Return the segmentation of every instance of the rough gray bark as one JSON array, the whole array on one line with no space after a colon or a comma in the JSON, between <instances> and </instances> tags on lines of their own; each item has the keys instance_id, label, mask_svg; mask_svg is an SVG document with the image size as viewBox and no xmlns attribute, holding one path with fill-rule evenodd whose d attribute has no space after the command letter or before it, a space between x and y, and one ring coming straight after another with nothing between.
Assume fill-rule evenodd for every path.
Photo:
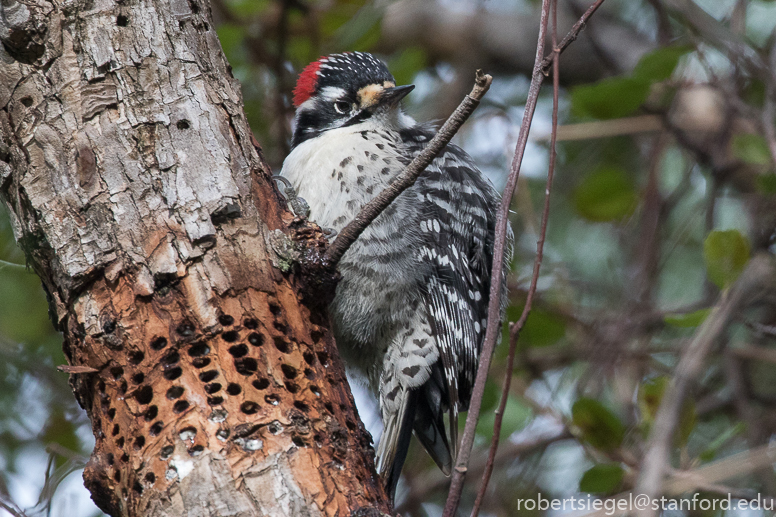
<instances>
[{"instance_id":1,"label":"rough gray bark","mask_svg":"<svg viewBox=\"0 0 776 517\"><path fill-rule=\"evenodd\" d=\"M94 0L3 0L0 15L0 192L12 216L16 236L50 297L52 318L64 334L75 392L91 418L97 443L84 477L97 505L111 515L245 516L250 515L369 515L387 511L387 501L373 470L370 439L358 417L328 330L322 303L303 293L294 275L272 268L275 229L289 227L315 253L323 243L320 233L292 222L271 184L270 173L253 141L243 113L241 94L211 25L209 7L200 0L141 0L129 3Z\"/></svg>"}]
</instances>

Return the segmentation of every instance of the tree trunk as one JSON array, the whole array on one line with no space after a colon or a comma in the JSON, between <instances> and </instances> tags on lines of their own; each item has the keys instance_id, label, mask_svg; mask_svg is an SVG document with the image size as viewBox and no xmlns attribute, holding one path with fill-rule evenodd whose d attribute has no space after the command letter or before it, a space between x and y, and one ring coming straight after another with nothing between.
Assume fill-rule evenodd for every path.
<instances>
[{"instance_id":1,"label":"tree trunk","mask_svg":"<svg viewBox=\"0 0 776 517\"><path fill-rule=\"evenodd\" d=\"M98 507L114 516L378 515L388 511L387 499L374 472L371 439L359 419L329 331L324 300L301 284L299 268L272 252L287 245L274 230L283 229L305 241L313 254L325 244L319 232L300 223L283 209L259 149L254 146L243 112L239 85L232 76L211 23L209 6L200 0L140 0L136 2L5 0L0 5L0 189L11 214L17 238L49 295L52 319L62 332L76 396L91 418L96 445L83 477ZM271 264L284 264L285 274Z\"/></svg>"}]
</instances>

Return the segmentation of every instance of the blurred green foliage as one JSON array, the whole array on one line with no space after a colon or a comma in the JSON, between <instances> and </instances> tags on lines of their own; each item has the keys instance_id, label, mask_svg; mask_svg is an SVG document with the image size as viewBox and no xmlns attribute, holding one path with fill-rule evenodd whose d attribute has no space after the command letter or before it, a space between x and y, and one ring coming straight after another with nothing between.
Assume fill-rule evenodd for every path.
<instances>
[{"instance_id":1,"label":"blurred green foliage","mask_svg":"<svg viewBox=\"0 0 776 517\"><path fill-rule=\"evenodd\" d=\"M733 152L736 157L747 163L758 165L770 165L772 160L766 141L761 135L742 133L734 136L732 144Z\"/></svg>"},{"instance_id":2,"label":"blurred green foliage","mask_svg":"<svg viewBox=\"0 0 776 517\"><path fill-rule=\"evenodd\" d=\"M665 392L670 383L670 379L665 376L659 376L644 381L639 388L638 395L638 404L641 414L641 428L645 435L649 432L657 414ZM693 430L696 423L696 413L694 401L688 398L684 402L679 417L679 424L675 438L677 445L682 446L686 445L690 435Z\"/></svg>"},{"instance_id":3,"label":"blurred green foliage","mask_svg":"<svg viewBox=\"0 0 776 517\"><path fill-rule=\"evenodd\" d=\"M701 309L687 313L667 314L664 319L667 324L677 327L684 328L689 328L696 327L702 323L710 313L710 309L706 308L705 309Z\"/></svg>"},{"instance_id":4,"label":"blurred green foliage","mask_svg":"<svg viewBox=\"0 0 776 517\"><path fill-rule=\"evenodd\" d=\"M584 473L579 483L579 487L580 491L596 494L605 495L611 495L621 490L624 475L624 471L621 465L617 463L603 463L592 467Z\"/></svg>"},{"instance_id":5,"label":"blurred green foliage","mask_svg":"<svg viewBox=\"0 0 776 517\"><path fill-rule=\"evenodd\" d=\"M39 278L24 266L25 258L15 242L7 212L3 206L0 210L0 264L0 411L4 416L0 421L0 487L8 486L13 479L18 479L24 484L35 483L25 489L34 491L39 482L43 504L47 504L47 497L53 495L59 481L58 474L66 475L74 469L73 458L80 458L74 465L81 465L90 452L91 443L82 438L90 435L88 420L77 405L68 385L68 375L56 371L55 366L66 363L62 348L61 335L54 330L48 316L48 304ZM30 456L41 455L50 456L50 465L46 469L52 477L49 486L50 492L43 489L43 479L31 481Z\"/></svg>"},{"instance_id":6,"label":"blurred green foliage","mask_svg":"<svg viewBox=\"0 0 776 517\"><path fill-rule=\"evenodd\" d=\"M602 222L620 220L632 214L637 205L639 197L629 176L624 170L606 167L591 173L584 179L575 192L574 200L577 210L582 216L591 221Z\"/></svg>"},{"instance_id":7,"label":"blurred green foliage","mask_svg":"<svg viewBox=\"0 0 776 517\"><path fill-rule=\"evenodd\" d=\"M642 57L631 74L605 79L595 84L576 87L572 91L571 96L573 111L577 116L604 119L620 118L630 115L644 104L654 83L667 80L671 75L682 57L691 51L692 47L684 46L674 46L670 47L662 47Z\"/></svg>"},{"instance_id":8,"label":"blurred green foliage","mask_svg":"<svg viewBox=\"0 0 776 517\"><path fill-rule=\"evenodd\" d=\"M750 246L748 240L738 230L728 230L724 231L712 231L704 241L703 254L708 276L718 287L723 288L727 287L734 282L743 270L750 257Z\"/></svg>"},{"instance_id":9,"label":"blurred green foliage","mask_svg":"<svg viewBox=\"0 0 776 517\"><path fill-rule=\"evenodd\" d=\"M572 420L574 424L581 432L582 439L589 443L594 447L605 450L612 450L620 447L625 435L625 427L618 417L597 400L588 398L579 398L572 407Z\"/></svg>"}]
</instances>

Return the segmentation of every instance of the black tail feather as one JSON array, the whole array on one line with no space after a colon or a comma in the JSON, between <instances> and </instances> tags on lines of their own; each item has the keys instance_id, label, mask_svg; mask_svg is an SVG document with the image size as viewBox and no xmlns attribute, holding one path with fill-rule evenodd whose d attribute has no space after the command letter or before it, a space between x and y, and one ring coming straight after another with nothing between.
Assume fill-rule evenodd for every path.
<instances>
[{"instance_id":1,"label":"black tail feather","mask_svg":"<svg viewBox=\"0 0 776 517\"><path fill-rule=\"evenodd\" d=\"M425 449L445 475L449 475L452 467L451 449L443 417L447 408L447 398L439 369L435 368L430 380L418 390L419 394L413 427L415 434Z\"/></svg>"},{"instance_id":2,"label":"black tail feather","mask_svg":"<svg viewBox=\"0 0 776 517\"><path fill-rule=\"evenodd\" d=\"M407 456L412 435L413 427L413 423L417 410L420 390L411 390L408 396L409 398L399 433L394 459L387 476L383 477L386 490L391 501L394 500L396 488Z\"/></svg>"},{"instance_id":3,"label":"black tail feather","mask_svg":"<svg viewBox=\"0 0 776 517\"><path fill-rule=\"evenodd\" d=\"M409 392L407 406L399 433L394 460L384 481L389 497L394 500L396 488L407 456L413 430L425 449L439 467L446 475L450 474L452 466L451 450L444 422L444 415L447 409L447 397L446 392L439 368L433 368L431 377L428 382L419 388Z\"/></svg>"}]
</instances>

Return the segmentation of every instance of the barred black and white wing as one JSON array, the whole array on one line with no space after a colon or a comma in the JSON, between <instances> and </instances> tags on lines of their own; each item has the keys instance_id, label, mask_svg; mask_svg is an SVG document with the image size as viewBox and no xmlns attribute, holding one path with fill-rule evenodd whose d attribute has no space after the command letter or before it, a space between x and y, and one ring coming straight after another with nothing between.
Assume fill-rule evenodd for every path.
<instances>
[{"instance_id":1,"label":"barred black and white wing","mask_svg":"<svg viewBox=\"0 0 776 517\"><path fill-rule=\"evenodd\" d=\"M458 412L468 408L486 327L493 240L498 195L477 169L468 155L458 147L450 145L426 169L414 186L397 199L405 216L406 231L417 254L418 269L423 275L420 281L421 298L412 322L396 336L386 353L380 380L380 403L384 427L378 450L378 470L385 480L389 493L393 496L413 432L443 472L449 476L457 453ZM400 132L410 156L420 153L433 135L432 131L416 126ZM444 416L449 414L447 425Z\"/></svg>"},{"instance_id":2,"label":"barred black and white wing","mask_svg":"<svg viewBox=\"0 0 776 517\"><path fill-rule=\"evenodd\" d=\"M467 410L476 373L487 321L493 239L498 196L488 182L484 180L469 156L459 148L451 145L429 166L418 182L417 193L421 198L420 225L423 242L420 251L423 261L432 265L426 285L425 304L429 322L439 351L440 360L435 366L441 375L433 376L443 382L428 382L424 399L428 407L423 420L416 416L415 431L421 442L440 443L436 437L440 431L444 432L443 415L446 410L449 416L450 463L454 462L457 451L458 410ZM432 135L421 129L407 136L422 145ZM445 472L450 467L439 462L448 458L435 458ZM434 457L434 449L425 446Z\"/></svg>"}]
</instances>

